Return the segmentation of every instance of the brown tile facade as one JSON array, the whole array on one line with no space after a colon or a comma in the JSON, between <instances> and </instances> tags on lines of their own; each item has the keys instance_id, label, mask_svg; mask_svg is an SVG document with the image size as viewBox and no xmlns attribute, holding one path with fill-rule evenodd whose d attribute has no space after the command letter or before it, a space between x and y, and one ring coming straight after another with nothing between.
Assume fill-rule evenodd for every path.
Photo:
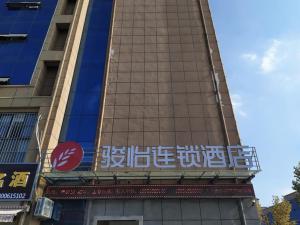
<instances>
[{"instance_id":1,"label":"brown tile facade","mask_svg":"<svg viewBox=\"0 0 300 225\"><path fill-rule=\"evenodd\" d=\"M101 132L100 145L114 145L118 146L137 145L141 146L176 145L192 145L196 144L213 145L226 145L223 126L218 109L212 77L212 69L210 65L201 14L199 0L116 0L109 62L102 128ZM217 58L214 63L216 71L219 75L220 87L223 103L223 107L230 144L239 144L239 139L231 104L217 46L216 39L212 25L207 1L201 0L205 19L208 27L208 35L212 37L210 43L213 48L213 59Z\"/></svg>"},{"instance_id":2,"label":"brown tile facade","mask_svg":"<svg viewBox=\"0 0 300 225\"><path fill-rule=\"evenodd\" d=\"M224 133L216 99L209 61L209 57L206 45L198 0L155 0L151 1L143 0L116 0L109 64L102 129L100 143L102 145L114 145L118 146L137 145L142 146L207 144L208 145L225 145ZM226 121L231 144L239 144L239 138L222 69L219 74L223 102ZM202 5L205 15L210 15L206 1L202 1ZM221 61L215 61L215 65L222 68Z\"/></svg>"}]
</instances>

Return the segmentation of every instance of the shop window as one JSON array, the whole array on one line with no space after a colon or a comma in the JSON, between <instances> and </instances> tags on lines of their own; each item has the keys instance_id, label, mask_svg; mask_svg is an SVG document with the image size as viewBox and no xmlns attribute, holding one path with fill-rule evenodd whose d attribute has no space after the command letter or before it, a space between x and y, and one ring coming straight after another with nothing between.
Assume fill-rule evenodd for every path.
<instances>
[{"instance_id":1,"label":"shop window","mask_svg":"<svg viewBox=\"0 0 300 225\"><path fill-rule=\"evenodd\" d=\"M23 1L12 1L10 2L6 2L6 5L9 10L13 10L26 9L37 9L41 7L41 2L39 1L31 1L27 2Z\"/></svg>"},{"instance_id":2,"label":"shop window","mask_svg":"<svg viewBox=\"0 0 300 225\"><path fill-rule=\"evenodd\" d=\"M37 115L36 113L0 113L0 163L10 163L23 162L27 149L29 142L31 139L33 131L35 126Z\"/></svg>"},{"instance_id":3,"label":"shop window","mask_svg":"<svg viewBox=\"0 0 300 225\"><path fill-rule=\"evenodd\" d=\"M0 34L0 41L21 41L26 40L28 35L26 34Z\"/></svg>"}]
</instances>

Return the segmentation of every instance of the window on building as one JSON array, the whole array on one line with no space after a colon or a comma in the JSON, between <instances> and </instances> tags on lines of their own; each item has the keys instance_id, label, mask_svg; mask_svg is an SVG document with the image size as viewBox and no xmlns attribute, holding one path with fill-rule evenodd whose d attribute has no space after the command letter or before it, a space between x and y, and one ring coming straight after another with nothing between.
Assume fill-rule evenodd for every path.
<instances>
[{"instance_id":1,"label":"window on building","mask_svg":"<svg viewBox=\"0 0 300 225\"><path fill-rule=\"evenodd\" d=\"M9 83L10 78L8 77L0 77L0 85L8 85Z\"/></svg>"},{"instance_id":2,"label":"window on building","mask_svg":"<svg viewBox=\"0 0 300 225\"><path fill-rule=\"evenodd\" d=\"M8 1L10 2L6 2L6 5L9 10L13 10L26 9L37 9L41 7L41 2L39 1L27 1L29 2L21 1Z\"/></svg>"},{"instance_id":3,"label":"window on building","mask_svg":"<svg viewBox=\"0 0 300 225\"><path fill-rule=\"evenodd\" d=\"M65 15L72 15L74 12L77 0L66 0L65 3L65 4L63 8L62 14Z\"/></svg>"},{"instance_id":4,"label":"window on building","mask_svg":"<svg viewBox=\"0 0 300 225\"><path fill-rule=\"evenodd\" d=\"M26 40L26 39L28 35L26 34L0 34L0 41L21 41Z\"/></svg>"},{"instance_id":5,"label":"window on building","mask_svg":"<svg viewBox=\"0 0 300 225\"><path fill-rule=\"evenodd\" d=\"M23 162L25 155L27 151L28 145L31 139L34 129L36 123L37 115L36 113L0 113L0 163L10 163Z\"/></svg>"}]
</instances>

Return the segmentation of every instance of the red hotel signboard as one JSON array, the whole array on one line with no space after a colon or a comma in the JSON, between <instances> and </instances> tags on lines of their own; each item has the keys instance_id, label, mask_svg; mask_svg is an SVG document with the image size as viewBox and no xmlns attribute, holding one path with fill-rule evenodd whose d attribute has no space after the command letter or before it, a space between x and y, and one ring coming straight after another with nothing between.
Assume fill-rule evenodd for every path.
<instances>
[{"instance_id":1,"label":"red hotel signboard","mask_svg":"<svg viewBox=\"0 0 300 225\"><path fill-rule=\"evenodd\" d=\"M140 199L147 198L145 199L156 198L246 198L250 198L255 196L252 184L226 184L218 185L214 185L115 185L83 186L49 186L46 191L46 196L52 199L130 199Z\"/></svg>"},{"instance_id":2,"label":"red hotel signboard","mask_svg":"<svg viewBox=\"0 0 300 225\"><path fill-rule=\"evenodd\" d=\"M80 144L72 141L62 143L57 146L53 151L51 155L51 162L53 169L60 171L69 171L73 170L78 167L83 157L84 152Z\"/></svg>"}]
</instances>

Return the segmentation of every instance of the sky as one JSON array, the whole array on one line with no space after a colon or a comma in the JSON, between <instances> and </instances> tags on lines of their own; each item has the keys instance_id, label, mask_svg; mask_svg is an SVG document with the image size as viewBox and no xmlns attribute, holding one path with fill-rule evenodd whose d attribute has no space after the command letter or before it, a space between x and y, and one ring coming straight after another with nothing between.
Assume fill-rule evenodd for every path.
<instances>
[{"instance_id":1,"label":"sky","mask_svg":"<svg viewBox=\"0 0 300 225\"><path fill-rule=\"evenodd\" d=\"M299 15L300 5L300 0L209 0L219 46L233 104L242 144L256 147L262 171L256 175L253 181L256 194L262 206L270 206L274 195L281 196L292 192L293 168L300 160L300 19Z\"/></svg>"}]
</instances>

